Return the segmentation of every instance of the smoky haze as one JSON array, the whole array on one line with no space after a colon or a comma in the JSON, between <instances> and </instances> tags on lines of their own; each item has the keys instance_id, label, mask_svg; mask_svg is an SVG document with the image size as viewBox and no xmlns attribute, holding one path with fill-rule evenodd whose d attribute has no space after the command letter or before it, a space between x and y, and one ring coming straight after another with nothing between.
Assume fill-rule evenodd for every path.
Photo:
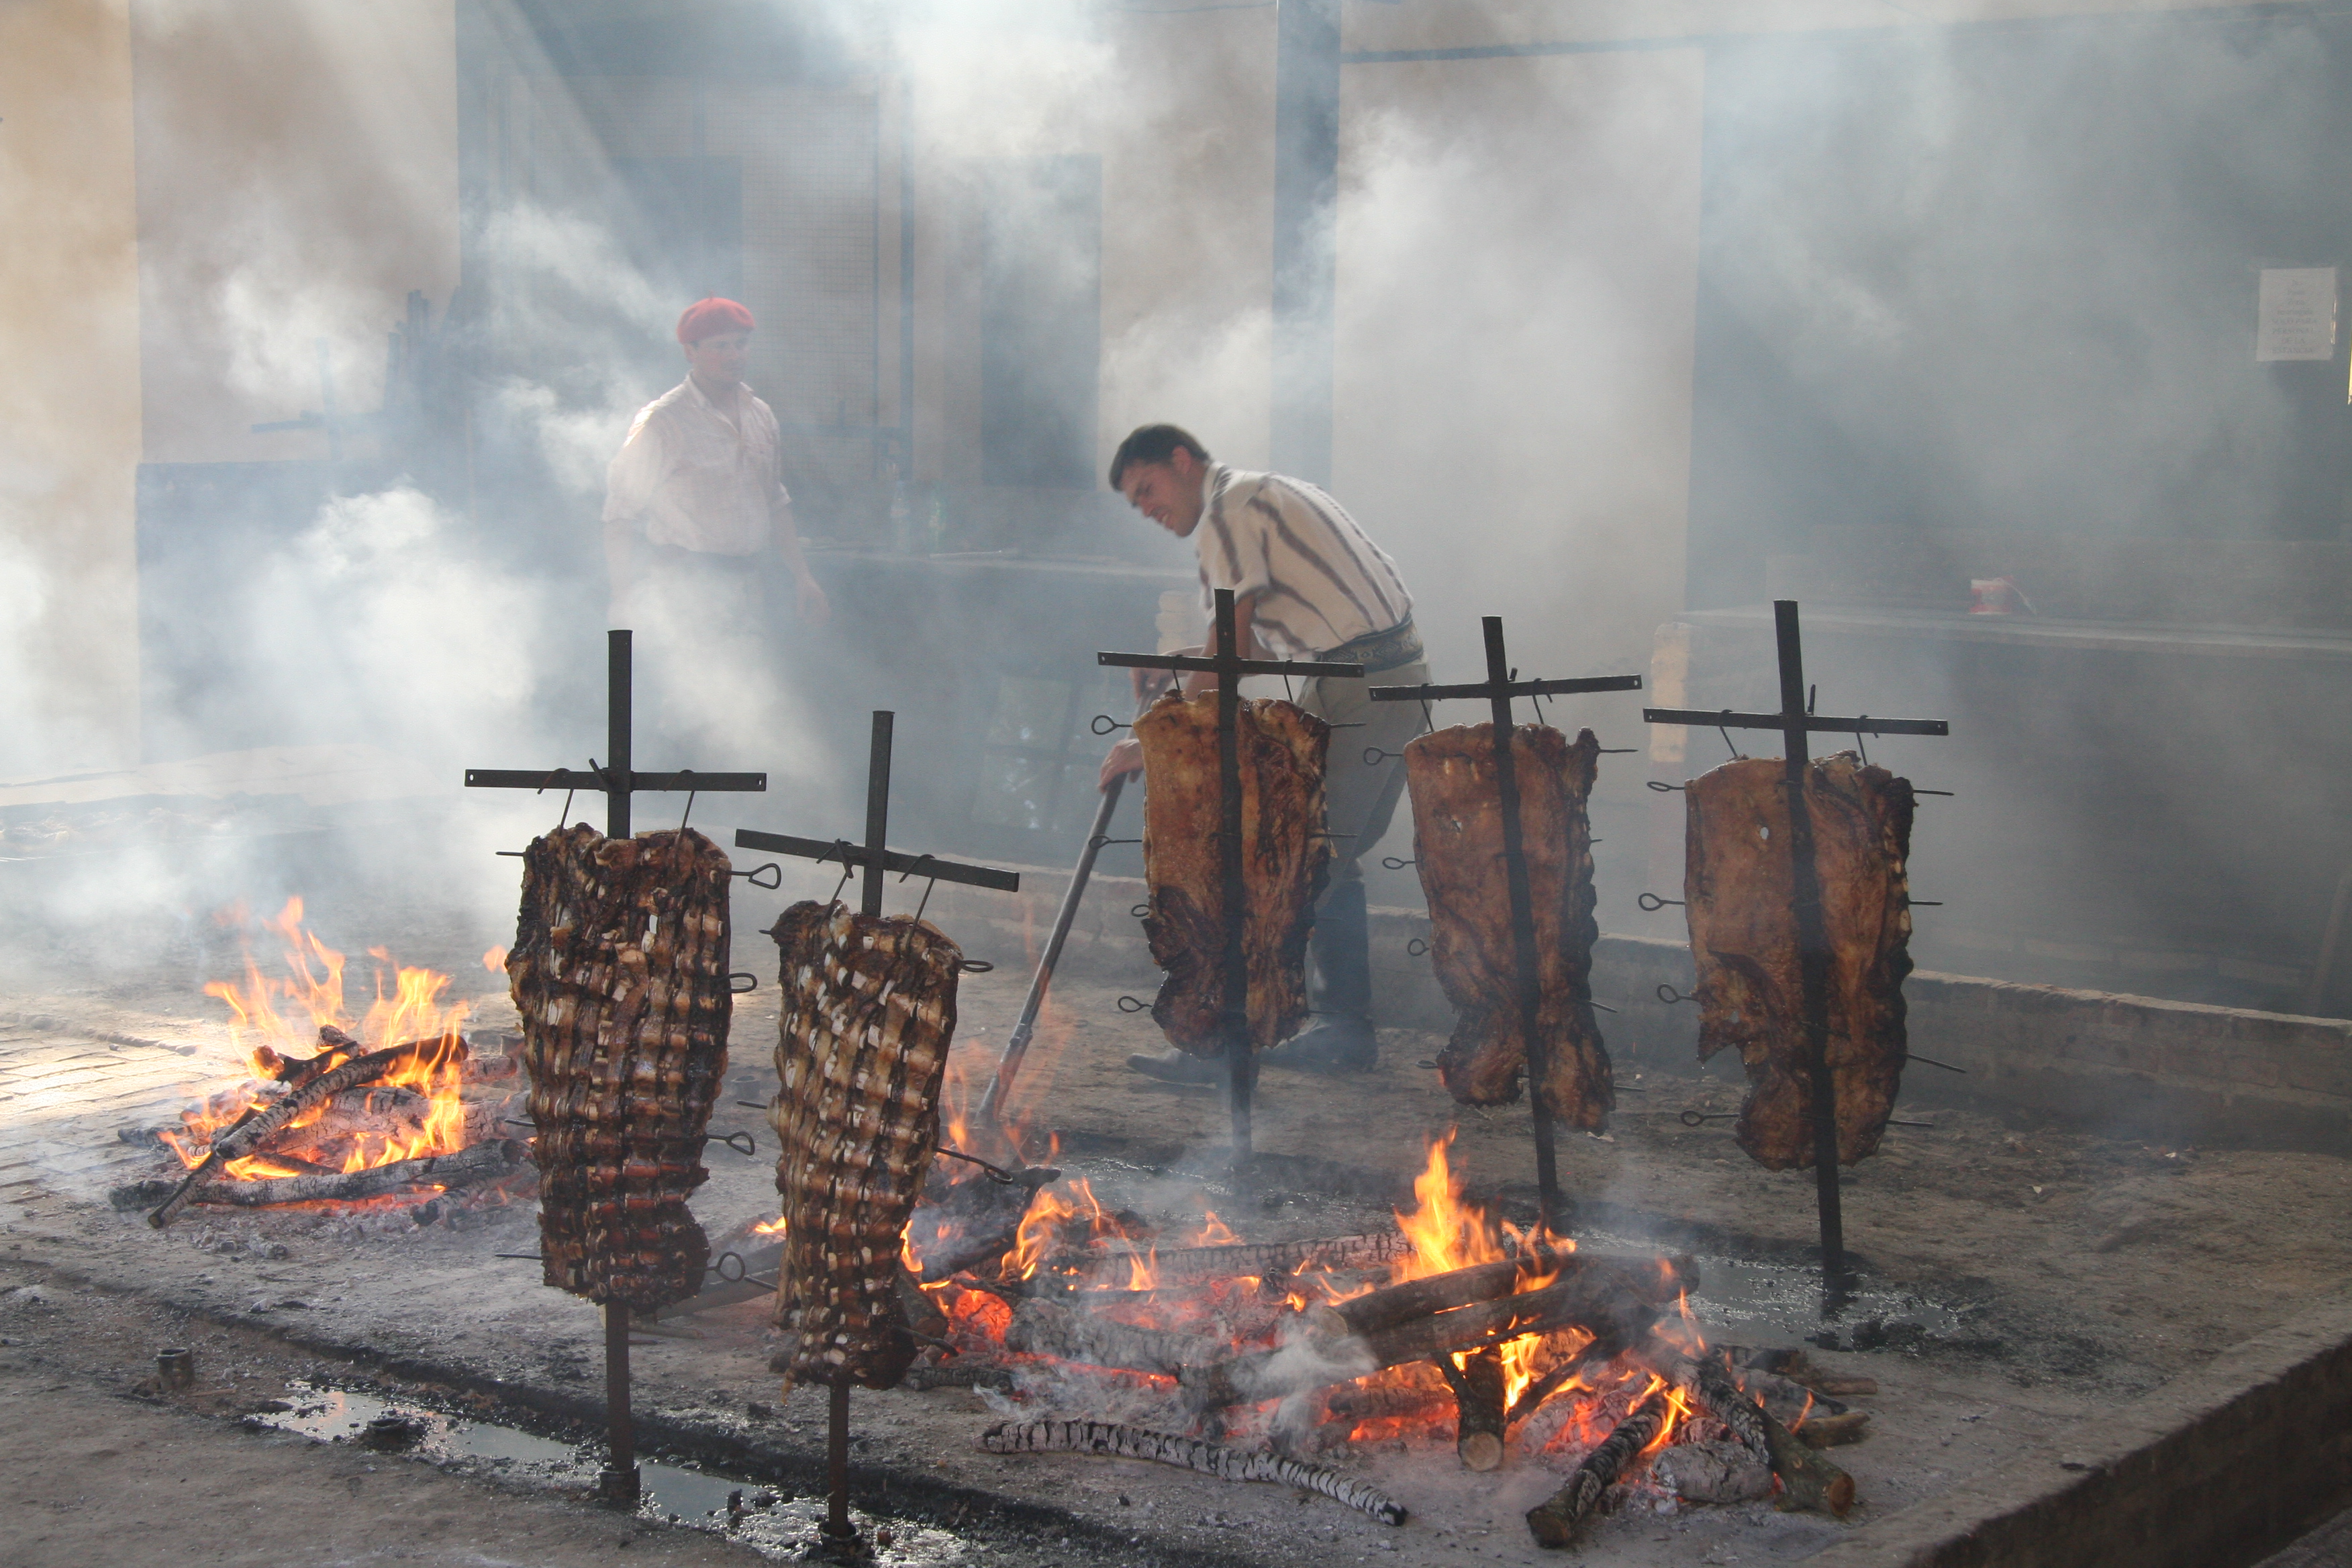
<instances>
[{"instance_id":1,"label":"smoky haze","mask_svg":"<svg viewBox=\"0 0 2352 1568\"><path fill-rule=\"evenodd\" d=\"M1066 620L1072 647L1149 647L1160 593L1187 594L1191 558L1102 489L1103 459L1130 426L1173 419L1244 468L1268 462L1274 9L961 4L744 8L739 58L682 47L623 75L545 7L177 3L135 6L144 440L141 759L299 745L370 746L434 784L428 804L373 805L334 856L256 847L169 881L173 914L299 889L352 921L387 886L491 930L512 913L512 849L553 820L555 802L457 795L463 766L583 765L602 750L602 479L634 412L679 374L670 323L698 291L740 289L765 323L751 378L787 426L788 480L845 614L683 672L663 663L681 629L644 624L639 765L768 770L767 799L697 805L698 823L853 831L867 707L903 710L907 842L944 852L1058 863L1076 852L1084 784L986 805L1028 752L1098 750L1076 727L1118 699L1077 657L1023 652ZM2293 584L2343 581L2342 363L2261 366L2251 353L2258 268L2336 265L2342 47L2320 19L2134 15L2029 25L1791 32L1472 58L1400 57L1530 35L1526 6L1351 5L1340 109L1334 491L1403 566L1441 680L1475 672L1479 616L1503 615L1528 674L1652 671L1657 627L1694 613L1691 705L1768 702L1771 680L1753 628L1706 618L1785 593L1806 602L1826 706L1952 718L1954 737L1873 751L1953 800L1923 811L1915 871L1926 967L2291 1006L2351 846L2313 802L2327 749L2295 703L2327 685L2300 664L1964 640L1946 627L1839 633L1832 612L1957 616L1972 578L2012 574L2048 621L2342 629L2337 607L2283 613ZM1076 453L1000 449L996 339L1009 236L990 219L1021 182L1085 195L1023 240L1033 295L1095 335ZM21 652L74 584L25 528L0 541L13 778L114 764L77 681ZM1633 895L1679 881L1673 811L1637 755L1607 758L1598 803L1603 930L1649 930ZM1087 558L1130 575L1019 592L977 575L917 579L902 558L1009 550ZM1553 707L1616 748L1651 740L1626 696ZM56 892L79 913L158 903L157 880L108 875ZM388 414L369 427L251 433L325 405ZM384 341L414 288L429 311L391 374ZM899 341L902 157L913 332ZM1411 871L1374 873L1376 901L1419 905ZM2221 604L2216 579L2285 584ZM1719 756L1700 733L1676 767Z\"/></svg>"}]
</instances>

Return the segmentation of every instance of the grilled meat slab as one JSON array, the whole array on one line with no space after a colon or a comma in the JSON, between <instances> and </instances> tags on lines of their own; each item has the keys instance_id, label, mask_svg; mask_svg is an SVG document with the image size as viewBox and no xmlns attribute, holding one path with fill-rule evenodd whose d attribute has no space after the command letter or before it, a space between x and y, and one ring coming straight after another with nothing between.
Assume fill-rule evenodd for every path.
<instances>
[{"instance_id":1,"label":"grilled meat slab","mask_svg":"<svg viewBox=\"0 0 2352 1568\"><path fill-rule=\"evenodd\" d=\"M512 996L523 1024L535 1162L541 1173L541 1222L545 1282L591 1300L649 1310L697 1294L708 1263L709 1242L686 1206L688 1194L709 1177L701 1161L709 1116L724 1073L730 1014L729 858L712 841L688 829L611 840L583 824L548 834L528 847L517 936L507 961Z\"/></svg>"},{"instance_id":2,"label":"grilled meat slab","mask_svg":"<svg viewBox=\"0 0 2352 1568\"><path fill-rule=\"evenodd\" d=\"M1516 1101L1528 1071L1528 1041L1517 1000L1516 954L1503 854L1503 819L1491 723L1436 730L1410 742L1404 752L1420 876L1433 921L1432 954L1440 984L1457 1011L1457 1023L1438 1064L1447 1089L1463 1104L1493 1105ZM1591 1007L1589 980L1596 928L1588 800L1596 774L1598 742L1588 729L1571 743L1555 728L1515 725L1511 743L1535 927L1539 1005L1538 1019L1548 1051L1548 1074L1538 1091L1552 1115L1570 1126L1598 1131L1614 1104L1612 1069Z\"/></svg>"},{"instance_id":3,"label":"grilled meat slab","mask_svg":"<svg viewBox=\"0 0 2352 1568\"><path fill-rule=\"evenodd\" d=\"M1768 1169L1809 1168L1814 1162L1811 1092L1793 905L1783 762L1778 759L1740 759L1717 767L1687 785L1685 905L1703 1011L1699 1040L1702 1059L1727 1047L1739 1050L1751 1084L1736 1131L1740 1145ZM1874 1152L1895 1099L1906 1053L1903 980L1911 970L1906 862L1914 806L1911 784L1848 752L1813 761L1804 790L1813 831L1828 947L1828 1058L1834 1079L1840 1162L1848 1164Z\"/></svg>"},{"instance_id":4,"label":"grilled meat slab","mask_svg":"<svg viewBox=\"0 0 2352 1568\"><path fill-rule=\"evenodd\" d=\"M1219 845L1222 803L1214 691L1186 700L1171 692L1153 704L1133 725L1143 752L1146 792L1144 845L1150 910L1144 923L1151 954L1166 974L1151 1011L1170 1042L1204 1058L1223 1057L1224 904ZM1268 1051L1297 1031L1307 1016L1305 960L1315 901L1322 889L1331 853L1325 826L1324 768L1329 727L1294 704L1274 700L1244 700L1235 724L1242 792L1247 1009L1253 1047Z\"/></svg>"},{"instance_id":5,"label":"grilled meat slab","mask_svg":"<svg viewBox=\"0 0 2352 1568\"><path fill-rule=\"evenodd\" d=\"M899 1298L902 1238L939 1140L939 1104L955 1020L961 952L930 924L905 917L868 917L840 905L803 901L786 910L772 931L780 948L782 1009L775 1059L782 1085L771 1116L782 1146L776 1177L787 1225L774 1321L791 1338L782 1358L787 1379L831 1383L841 1376L875 1389L894 1386L917 1354Z\"/></svg>"}]
</instances>

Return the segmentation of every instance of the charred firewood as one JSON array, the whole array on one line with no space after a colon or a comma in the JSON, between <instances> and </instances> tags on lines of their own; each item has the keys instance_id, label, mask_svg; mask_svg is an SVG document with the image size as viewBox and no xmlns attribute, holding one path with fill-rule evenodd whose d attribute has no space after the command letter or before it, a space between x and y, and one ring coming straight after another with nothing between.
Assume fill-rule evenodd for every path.
<instances>
[{"instance_id":1,"label":"charred firewood","mask_svg":"<svg viewBox=\"0 0 2352 1568\"><path fill-rule=\"evenodd\" d=\"M1060 1178L1059 1169L1032 1165L1016 1172L1009 1183L981 1174L950 1184L934 1165L907 1230L921 1263L923 1283L939 1284L965 1270L991 1267L1014 1248L1021 1226L1041 1188Z\"/></svg>"},{"instance_id":2,"label":"charred firewood","mask_svg":"<svg viewBox=\"0 0 2352 1568\"><path fill-rule=\"evenodd\" d=\"M216 1140L202 1162L189 1173L176 1190L147 1217L151 1226L162 1229L186 1206L195 1187L229 1162L257 1151L262 1143L304 1113L344 1089L372 1082L408 1062L430 1056L450 1060L465 1049L462 1041L452 1036L431 1041L415 1041L355 1057L304 1083L268 1106L247 1112Z\"/></svg>"},{"instance_id":3,"label":"charred firewood","mask_svg":"<svg viewBox=\"0 0 2352 1568\"><path fill-rule=\"evenodd\" d=\"M1528 1511L1525 1518L1538 1545L1559 1550L1570 1547L1607 1490L1658 1435L1668 1415L1668 1405L1664 1390L1654 1384L1612 1431L1588 1456L1566 1485L1545 1502Z\"/></svg>"},{"instance_id":4,"label":"charred firewood","mask_svg":"<svg viewBox=\"0 0 2352 1568\"><path fill-rule=\"evenodd\" d=\"M1413 1244L1399 1233L1388 1232L1322 1239L1269 1244L1244 1244L1159 1250L1152 1257L1153 1276L1163 1284L1217 1278L1249 1276L1263 1278L1271 1273L1294 1273L1303 1268L1359 1268L1400 1261L1413 1255ZM1096 1280L1129 1268L1129 1255L1114 1254L1087 1260L1079 1278Z\"/></svg>"},{"instance_id":5,"label":"charred firewood","mask_svg":"<svg viewBox=\"0 0 2352 1568\"><path fill-rule=\"evenodd\" d=\"M1198 1440L1108 1423L1081 1420L1044 1420L1026 1423L1000 1422L987 1428L979 1437L979 1447L991 1453L1088 1453L1167 1464L1229 1480L1276 1482L1328 1496L1389 1525L1402 1525L1409 1516L1404 1507L1374 1487L1325 1468L1263 1451L1244 1452Z\"/></svg>"},{"instance_id":6,"label":"charred firewood","mask_svg":"<svg viewBox=\"0 0 2352 1568\"><path fill-rule=\"evenodd\" d=\"M1437 1312L1371 1334L1325 1341L1304 1340L1270 1351L1255 1352L1204 1366L1187 1368L1178 1375L1190 1403L1198 1410L1259 1402L1367 1375L1384 1367L1474 1351L1519 1337L1570 1327L1581 1327L1603 1341L1627 1344L1646 1336L1660 1305L1646 1299L1638 1278L1596 1259L1549 1287Z\"/></svg>"},{"instance_id":7,"label":"charred firewood","mask_svg":"<svg viewBox=\"0 0 2352 1568\"><path fill-rule=\"evenodd\" d=\"M1068 1309L1047 1300L1030 1299L1019 1302L1004 1337L1007 1349L1081 1363L1174 1376L1186 1365L1196 1365L1214 1358L1220 1347L1205 1336L1139 1327Z\"/></svg>"},{"instance_id":8,"label":"charred firewood","mask_svg":"<svg viewBox=\"0 0 2352 1568\"><path fill-rule=\"evenodd\" d=\"M1842 1518L1851 1510L1856 1498L1853 1478L1769 1415L1762 1415L1770 1457L1770 1466L1782 1489L1774 1501L1782 1511L1803 1510L1825 1512Z\"/></svg>"},{"instance_id":9,"label":"charred firewood","mask_svg":"<svg viewBox=\"0 0 2352 1568\"><path fill-rule=\"evenodd\" d=\"M1506 1427L1513 1426L1532 1415L1559 1392L1577 1380L1584 1372L1603 1366L1617 1355L1616 1348L1596 1341L1579 1353L1563 1359L1519 1392L1506 1413Z\"/></svg>"},{"instance_id":10,"label":"charred firewood","mask_svg":"<svg viewBox=\"0 0 2352 1568\"><path fill-rule=\"evenodd\" d=\"M1482 1472L1497 1468L1504 1458L1506 1425L1505 1392L1506 1377L1499 1350L1490 1346L1464 1355L1458 1367L1454 1357L1441 1357L1434 1363L1454 1394L1457 1414L1456 1436L1457 1457L1466 1469Z\"/></svg>"},{"instance_id":11,"label":"charred firewood","mask_svg":"<svg viewBox=\"0 0 2352 1568\"><path fill-rule=\"evenodd\" d=\"M196 1190L195 1203L255 1207L318 1201L352 1201L380 1196L423 1185L448 1191L503 1178L530 1160L530 1146L520 1141L495 1140L478 1143L458 1152L393 1163L358 1171L209 1184Z\"/></svg>"},{"instance_id":12,"label":"charred firewood","mask_svg":"<svg viewBox=\"0 0 2352 1568\"><path fill-rule=\"evenodd\" d=\"M903 1239L939 1139L939 1100L954 1026L962 953L932 925L905 917L869 916L805 900L788 909L771 931L780 949L782 1002L776 1058L782 1086L772 1114L782 1149L776 1175L786 1225L775 1321L790 1340L783 1353L788 1381L850 1381L877 1389L894 1386L918 1353L897 1291Z\"/></svg>"},{"instance_id":13,"label":"charred firewood","mask_svg":"<svg viewBox=\"0 0 2352 1568\"><path fill-rule=\"evenodd\" d=\"M688 829L611 840L583 824L537 838L525 853L522 904L507 968L524 1032L534 1156L541 1174L541 1232L544 1282L590 1300L648 1312L697 1293L709 1261L709 1243L685 1200L709 1175L701 1162L709 1114L724 1071L730 1012L728 857L706 837Z\"/></svg>"},{"instance_id":14,"label":"charred firewood","mask_svg":"<svg viewBox=\"0 0 2352 1568\"><path fill-rule=\"evenodd\" d=\"M1783 1486L1776 1504L1784 1510L1813 1510L1843 1517L1853 1506L1855 1493L1853 1479L1791 1434L1733 1382L1730 1373L1713 1357L1693 1358L1653 1338L1632 1350L1633 1358L1688 1397L1696 1408L1721 1423L1749 1457L1768 1464Z\"/></svg>"},{"instance_id":15,"label":"charred firewood","mask_svg":"<svg viewBox=\"0 0 2352 1568\"><path fill-rule=\"evenodd\" d=\"M1352 1422L1386 1418L1412 1418L1441 1415L1454 1401L1450 1389L1433 1383L1428 1385L1382 1386L1345 1385L1327 1391L1323 1406L1329 1416Z\"/></svg>"},{"instance_id":16,"label":"charred firewood","mask_svg":"<svg viewBox=\"0 0 2352 1568\"><path fill-rule=\"evenodd\" d=\"M1471 1266L1381 1289L1333 1304L1308 1308L1305 1313L1315 1331L1328 1335L1373 1333L1437 1311L1496 1298L1523 1288L1524 1282L1540 1279L1549 1283L1599 1259L1572 1248L1538 1241L1519 1258ZM1695 1270L1675 1262L1661 1260L1659 1286L1648 1293L1653 1300L1670 1302L1679 1292L1695 1289Z\"/></svg>"}]
</instances>

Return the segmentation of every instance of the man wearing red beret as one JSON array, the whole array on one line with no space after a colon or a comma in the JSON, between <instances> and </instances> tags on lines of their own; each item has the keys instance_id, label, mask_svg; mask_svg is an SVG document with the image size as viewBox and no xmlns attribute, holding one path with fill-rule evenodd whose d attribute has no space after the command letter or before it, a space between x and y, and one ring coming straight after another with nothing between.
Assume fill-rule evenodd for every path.
<instances>
[{"instance_id":1,"label":"man wearing red beret","mask_svg":"<svg viewBox=\"0 0 2352 1568\"><path fill-rule=\"evenodd\" d=\"M650 616L688 626L727 617L730 606L764 620L759 584L762 558L772 550L794 577L797 609L804 620L820 625L830 614L826 597L805 563L780 466L778 426L772 410L741 381L755 321L748 309L734 300L709 297L687 308L676 328L688 371L684 382L640 411L608 473L608 495L603 516L614 626L630 626Z\"/></svg>"}]
</instances>

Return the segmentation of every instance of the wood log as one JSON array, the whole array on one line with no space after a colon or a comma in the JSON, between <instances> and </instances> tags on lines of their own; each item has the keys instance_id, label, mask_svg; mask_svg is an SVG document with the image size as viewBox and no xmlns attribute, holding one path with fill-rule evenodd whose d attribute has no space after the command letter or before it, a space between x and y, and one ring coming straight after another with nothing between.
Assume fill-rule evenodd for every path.
<instances>
[{"instance_id":1,"label":"wood log","mask_svg":"<svg viewBox=\"0 0 2352 1568\"><path fill-rule=\"evenodd\" d=\"M1496 1299L1520 1288L1523 1279L1550 1276L1552 1283L1591 1262L1608 1263L1650 1300L1664 1305L1695 1286L1696 1267L1679 1260L1632 1264L1538 1241L1520 1258L1481 1264L1412 1280L1326 1306L1312 1307L1301 1314L1316 1332L1371 1334L1444 1310Z\"/></svg>"},{"instance_id":2,"label":"wood log","mask_svg":"<svg viewBox=\"0 0 2352 1568\"><path fill-rule=\"evenodd\" d=\"M1440 1358L1435 1363L1454 1394L1457 1414L1456 1435L1457 1458L1465 1468L1481 1473L1499 1468L1504 1456L1506 1423L1505 1398L1506 1377L1499 1348L1490 1347L1468 1353L1457 1367L1454 1357Z\"/></svg>"},{"instance_id":3,"label":"wood log","mask_svg":"<svg viewBox=\"0 0 2352 1568\"><path fill-rule=\"evenodd\" d=\"M407 1043L352 1058L292 1089L267 1108L258 1108L240 1118L215 1142L172 1195L147 1216L149 1225L162 1229L188 1205L194 1188L227 1162L251 1152L305 1111L343 1089L372 1082L402 1064L427 1053L463 1050L462 1041L447 1038Z\"/></svg>"},{"instance_id":4,"label":"wood log","mask_svg":"<svg viewBox=\"0 0 2352 1568\"><path fill-rule=\"evenodd\" d=\"M1294 1273L1304 1266L1318 1265L1333 1268L1360 1268L1377 1263L1393 1263L1413 1255L1413 1245L1398 1232L1386 1232L1285 1243L1248 1244L1160 1250L1148 1257L1156 1278L1161 1284L1212 1278ZM1102 1278L1129 1270L1129 1253L1084 1258L1078 1270L1083 1278Z\"/></svg>"},{"instance_id":5,"label":"wood log","mask_svg":"<svg viewBox=\"0 0 2352 1568\"><path fill-rule=\"evenodd\" d=\"M1768 1433L1769 1417L1756 1400L1740 1390L1727 1369L1711 1355L1695 1358L1655 1338L1644 1338L1629 1347L1629 1357L1684 1394L1696 1409L1722 1424L1744 1450L1758 1462L1772 1463Z\"/></svg>"},{"instance_id":6,"label":"wood log","mask_svg":"<svg viewBox=\"0 0 2352 1568\"><path fill-rule=\"evenodd\" d=\"M1218 1354L1219 1343L1203 1336L1144 1328L1072 1310L1052 1301L1031 1298L1019 1301L1004 1336L1007 1349L1087 1364L1174 1376L1186 1365L1195 1365Z\"/></svg>"},{"instance_id":7,"label":"wood log","mask_svg":"<svg viewBox=\"0 0 2352 1568\"><path fill-rule=\"evenodd\" d=\"M1553 1550L1570 1546L1608 1489L1658 1435L1667 1415L1668 1405L1663 1390L1654 1386L1634 1405L1614 1429L1588 1456L1564 1487L1524 1516L1537 1544Z\"/></svg>"},{"instance_id":8,"label":"wood log","mask_svg":"<svg viewBox=\"0 0 2352 1568\"><path fill-rule=\"evenodd\" d=\"M1432 1275L1381 1289L1333 1304L1312 1307L1302 1313L1313 1331L1331 1336L1376 1332L1437 1311L1496 1298L1517 1289L1522 1279L1572 1270L1580 1261L1572 1250L1544 1247L1528 1260L1504 1259Z\"/></svg>"},{"instance_id":9,"label":"wood log","mask_svg":"<svg viewBox=\"0 0 2352 1568\"><path fill-rule=\"evenodd\" d=\"M1834 1414L1817 1414L1805 1419L1801 1426L1791 1429L1791 1436L1817 1450L1858 1442L1867 1435L1869 1413L1858 1410L1847 1410Z\"/></svg>"},{"instance_id":10,"label":"wood log","mask_svg":"<svg viewBox=\"0 0 2352 1568\"><path fill-rule=\"evenodd\" d=\"M383 1195L425 1184L450 1190L501 1177L528 1163L529 1147L519 1140L484 1142L455 1152L402 1161L355 1172L209 1184L196 1190L194 1200L200 1204L253 1207L313 1201L351 1201Z\"/></svg>"},{"instance_id":11,"label":"wood log","mask_svg":"<svg viewBox=\"0 0 2352 1568\"><path fill-rule=\"evenodd\" d=\"M1189 1403L1195 1410L1255 1403L1367 1375L1384 1367L1438 1358L1500 1343L1527 1334L1578 1325L1602 1341L1621 1344L1644 1338L1659 1310L1622 1270L1594 1259L1550 1287L1441 1311L1369 1335L1297 1343L1185 1368L1178 1374Z\"/></svg>"},{"instance_id":12,"label":"wood log","mask_svg":"<svg viewBox=\"0 0 2352 1568\"><path fill-rule=\"evenodd\" d=\"M1584 1372L1605 1364L1619 1353L1615 1348L1596 1341L1577 1354L1563 1359L1522 1390L1506 1412L1506 1429L1530 1415L1559 1391Z\"/></svg>"},{"instance_id":13,"label":"wood log","mask_svg":"<svg viewBox=\"0 0 2352 1568\"><path fill-rule=\"evenodd\" d=\"M1025 1423L1002 1422L986 1428L978 1440L982 1450L999 1454L1066 1452L1096 1454L1169 1464L1229 1480L1277 1482L1328 1496L1389 1525L1402 1525L1409 1516L1404 1507L1374 1487L1328 1469L1265 1451L1242 1451L1194 1439L1108 1423L1082 1420L1043 1420Z\"/></svg>"},{"instance_id":14,"label":"wood log","mask_svg":"<svg viewBox=\"0 0 2352 1568\"><path fill-rule=\"evenodd\" d=\"M1853 1508L1856 1489L1852 1477L1768 1415L1759 1411L1766 1430L1772 1470L1782 1485L1774 1505L1782 1511L1806 1510L1822 1511L1842 1518Z\"/></svg>"},{"instance_id":15,"label":"wood log","mask_svg":"<svg viewBox=\"0 0 2352 1568\"><path fill-rule=\"evenodd\" d=\"M1435 1417L1443 1415L1454 1398L1447 1389L1435 1386L1365 1386L1350 1384L1332 1389L1325 1397L1325 1408L1330 1416L1351 1423L1369 1419Z\"/></svg>"}]
</instances>

